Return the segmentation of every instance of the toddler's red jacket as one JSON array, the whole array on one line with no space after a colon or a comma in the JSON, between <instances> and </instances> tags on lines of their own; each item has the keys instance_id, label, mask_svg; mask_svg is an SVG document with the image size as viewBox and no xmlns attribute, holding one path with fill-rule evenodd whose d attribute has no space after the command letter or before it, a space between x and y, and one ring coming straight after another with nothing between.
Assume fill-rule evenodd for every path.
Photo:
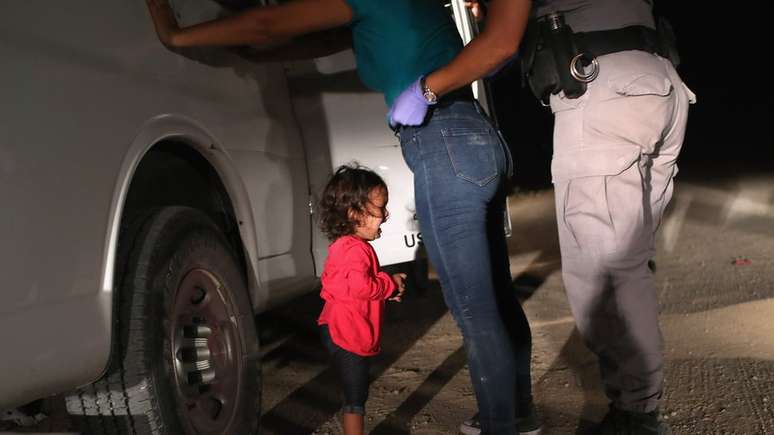
<instances>
[{"instance_id":1,"label":"toddler's red jacket","mask_svg":"<svg viewBox=\"0 0 774 435\"><path fill-rule=\"evenodd\" d=\"M321 296L326 302L318 321L319 325L327 324L334 343L343 349L362 356L371 356L379 353L382 321L385 302L396 290L396 285L389 274L381 271L375 251L369 243L355 236L341 236L330 245L328 255L321 278L322 284Z\"/></svg>"}]
</instances>

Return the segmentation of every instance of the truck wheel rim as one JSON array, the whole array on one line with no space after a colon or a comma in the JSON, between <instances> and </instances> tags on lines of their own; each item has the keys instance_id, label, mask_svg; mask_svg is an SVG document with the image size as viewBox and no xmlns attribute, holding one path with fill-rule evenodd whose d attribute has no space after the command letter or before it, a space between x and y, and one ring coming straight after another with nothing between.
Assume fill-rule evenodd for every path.
<instances>
[{"instance_id":1,"label":"truck wheel rim","mask_svg":"<svg viewBox=\"0 0 774 435\"><path fill-rule=\"evenodd\" d=\"M226 428L234 413L237 402L242 369L241 364L238 328L236 324L236 315L232 312L223 283L213 274L203 269L192 269L182 280L177 290L169 319L171 336L171 358L173 362L179 411L184 420L199 434L220 434Z\"/></svg>"}]
</instances>

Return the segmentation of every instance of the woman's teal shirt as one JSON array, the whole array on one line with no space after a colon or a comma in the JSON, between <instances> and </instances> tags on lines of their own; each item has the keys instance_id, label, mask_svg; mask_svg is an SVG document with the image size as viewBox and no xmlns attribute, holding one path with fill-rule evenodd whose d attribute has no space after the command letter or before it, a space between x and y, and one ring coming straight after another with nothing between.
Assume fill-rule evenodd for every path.
<instances>
[{"instance_id":1,"label":"woman's teal shirt","mask_svg":"<svg viewBox=\"0 0 774 435\"><path fill-rule=\"evenodd\" d=\"M450 62L462 48L462 43L450 14L441 1L435 0L346 0L353 10L354 16L351 26L353 33L353 43L359 74L365 85L384 94L388 106L392 106L394 99L407 87L419 77L429 73Z\"/></svg>"}]
</instances>

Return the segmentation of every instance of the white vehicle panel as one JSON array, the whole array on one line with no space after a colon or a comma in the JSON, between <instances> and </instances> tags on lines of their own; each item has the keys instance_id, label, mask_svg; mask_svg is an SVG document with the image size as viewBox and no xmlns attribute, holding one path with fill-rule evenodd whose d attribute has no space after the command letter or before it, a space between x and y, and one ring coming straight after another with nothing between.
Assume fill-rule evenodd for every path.
<instances>
[{"instance_id":1,"label":"white vehicle panel","mask_svg":"<svg viewBox=\"0 0 774 435\"><path fill-rule=\"evenodd\" d=\"M19 1L5 7L0 18L0 55L5 60L0 79L7 86L0 102L0 199L5 206L0 215L0 262L5 282L0 294L0 339L14 355L0 357L0 408L91 382L101 374L109 355L112 314L112 262L122 197L128 185L126 178L141 154L153 144L132 144L138 136L152 141L166 137L191 138L182 128L147 135L143 130L162 115L182 119L211 139L218 156L210 158L225 181L234 202L251 198L248 206L234 205L250 229L242 230L246 253L271 260L261 267L257 258L251 258L253 301L260 309L273 300L262 288L291 293L311 289L315 278L312 259L304 151L295 128L282 65L276 64L257 65L224 50L191 50L183 56L168 51L155 39L144 2L80 1L45 5ZM238 190L258 191L266 183L274 183L274 205L265 207L259 194L239 195ZM261 171L236 162L262 160ZM281 177L298 181L290 184L280 182ZM277 225L275 232L266 230L267 224ZM267 276L255 276L261 269Z\"/></svg>"},{"instance_id":2,"label":"white vehicle panel","mask_svg":"<svg viewBox=\"0 0 774 435\"><path fill-rule=\"evenodd\" d=\"M389 220L382 225L382 236L373 243L380 261L384 265L415 260L418 244L406 244L405 240L415 239L419 229L415 217L413 183L413 176L403 160L398 139L387 126L386 114L387 110L383 95L365 88L357 77L353 51L349 50L314 61L291 64L289 70L289 81L297 116L309 156L310 179L314 197L318 198L333 168L343 164L356 162L377 172L385 179L389 190ZM317 231L314 250L319 274L326 255L328 241ZM315 121L323 118L325 122Z\"/></svg>"},{"instance_id":3,"label":"white vehicle panel","mask_svg":"<svg viewBox=\"0 0 774 435\"><path fill-rule=\"evenodd\" d=\"M4 5L0 20L0 80L5 86L0 106L0 254L4 284L0 292L0 340L8 350L0 360L0 409L93 382L102 374L109 358L113 323L116 249L124 202L139 163L157 142L172 138L190 146L212 166L226 190L239 227L254 307L258 312L313 288L329 245L310 218L310 210L335 166L355 160L381 174L390 188L390 218L383 226L382 238L373 243L383 265L413 260L421 243L414 211L412 176L402 158L397 140L386 125L384 97L363 87L358 79L351 51L310 62L257 64L225 49L193 49L172 53L158 42L144 2L78 0L47 3L16 1ZM200 22L224 14L215 2L204 0L172 0L182 23Z\"/></svg>"}]
</instances>

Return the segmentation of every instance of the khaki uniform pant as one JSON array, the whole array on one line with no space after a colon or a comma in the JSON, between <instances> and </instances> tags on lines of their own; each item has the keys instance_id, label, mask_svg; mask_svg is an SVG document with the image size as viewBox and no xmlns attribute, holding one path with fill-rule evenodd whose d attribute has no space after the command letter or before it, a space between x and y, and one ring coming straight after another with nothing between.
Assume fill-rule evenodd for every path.
<instances>
[{"instance_id":1,"label":"khaki uniform pant","mask_svg":"<svg viewBox=\"0 0 774 435\"><path fill-rule=\"evenodd\" d=\"M655 234L673 189L673 178L677 172L676 161L684 138L689 104L696 98L682 81L668 60L642 51L626 51L599 57L600 73L580 99L566 99L563 94L551 96L551 108L555 115L554 152L552 167L564 283L577 327L590 349L598 355L603 383L610 398L619 409L649 412L657 407L663 385L663 343L658 321L658 306L654 281L647 264L654 254Z\"/></svg>"}]
</instances>

